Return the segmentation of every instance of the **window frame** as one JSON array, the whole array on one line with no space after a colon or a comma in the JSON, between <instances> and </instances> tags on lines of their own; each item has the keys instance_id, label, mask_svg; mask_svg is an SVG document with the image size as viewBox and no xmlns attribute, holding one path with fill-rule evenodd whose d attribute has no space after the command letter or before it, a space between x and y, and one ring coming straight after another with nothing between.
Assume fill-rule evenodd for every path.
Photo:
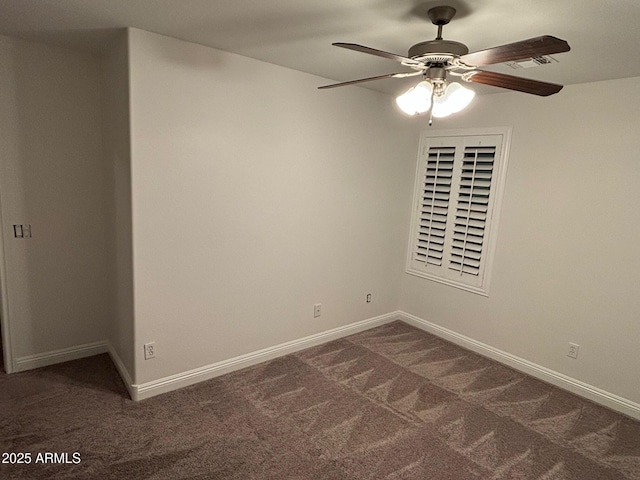
<instances>
[{"instance_id":1,"label":"window frame","mask_svg":"<svg viewBox=\"0 0 640 480\"><path fill-rule=\"evenodd\" d=\"M506 179L512 131L512 127L485 127L476 128L428 130L421 133L414 177L414 189L411 207L412 211L411 216L409 238L406 260L406 273L484 296L489 296L490 283L497 241L500 214ZM425 266L425 270L414 267L414 255L417 249L419 224L421 219L421 202L424 191L426 162L428 158L426 153L435 140L455 137L457 142L462 142L466 139L485 136L501 136L501 144L495 157L491 182L491 191L481 257L483 264L482 271L473 285L463 280L458 281L437 272L448 273L446 264L451 254L445 251L442 267ZM457 195L461 181L460 176L462 166L459 159L454 160L453 175L448 208L449 213L455 212L458 199ZM452 220L447 219L444 248L451 246L453 233ZM437 271L427 273L427 268Z\"/></svg>"}]
</instances>

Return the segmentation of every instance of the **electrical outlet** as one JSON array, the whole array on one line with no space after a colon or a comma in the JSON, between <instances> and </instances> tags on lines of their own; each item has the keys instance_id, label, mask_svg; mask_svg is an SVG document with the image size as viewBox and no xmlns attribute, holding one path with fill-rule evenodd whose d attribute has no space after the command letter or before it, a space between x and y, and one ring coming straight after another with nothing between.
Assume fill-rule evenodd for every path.
<instances>
[{"instance_id":1,"label":"electrical outlet","mask_svg":"<svg viewBox=\"0 0 640 480\"><path fill-rule=\"evenodd\" d=\"M149 360L150 359L155 358L156 354L155 346L155 342L149 342L151 343L144 344L144 356L145 360Z\"/></svg>"},{"instance_id":2,"label":"electrical outlet","mask_svg":"<svg viewBox=\"0 0 640 480\"><path fill-rule=\"evenodd\" d=\"M574 343L569 343L567 354L567 356L568 356L575 359L578 357L579 345Z\"/></svg>"},{"instance_id":3,"label":"electrical outlet","mask_svg":"<svg viewBox=\"0 0 640 480\"><path fill-rule=\"evenodd\" d=\"M321 304L314 304L314 318L320 317L321 315Z\"/></svg>"},{"instance_id":4,"label":"electrical outlet","mask_svg":"<svg viewBox=\"0 0 640 480\"><path fill-rule=\"evenodd\" d=\"M371 303L372 299L372 294L370 293L369 292L366 296L366 303Z\"/></svg>"}]
</instances>

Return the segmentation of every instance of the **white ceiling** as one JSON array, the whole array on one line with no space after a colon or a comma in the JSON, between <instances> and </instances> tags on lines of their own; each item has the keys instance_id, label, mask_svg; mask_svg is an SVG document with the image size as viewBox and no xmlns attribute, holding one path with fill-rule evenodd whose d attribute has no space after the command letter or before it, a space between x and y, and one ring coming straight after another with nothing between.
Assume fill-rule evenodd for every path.
<instances>
[{"instance_id":1,"label":"white ceiling","mask_svg":"<svg viewBox=\"0 0 640 480\"><path fill-rule=\"evenodd\" d=\"M473 51L547 34L567 40L572 52L554 55L558 63L536 68L516 71L501 65L494 70L556 83L570 84L636 76L640 76L639 46L640 42L640 0L586 0L573 2L557 0L451 0L430 1L410 0L67 0L0 0L0 34L19 37L89 51L100 51L113 35L114 29L129 26L202 44L331 79L341 81L407 70L393 61L331 46L335 41L355 43L403 55L412 44L435 38L436 29L425 16L429 7L444 4L454 6L459 13L444 29L444 38L464 43ZM389 92L397 91L407 79L364 83L367 88ZM484 94L503 90L493 87L482 87Z\"/></svg>"}]
</instances>

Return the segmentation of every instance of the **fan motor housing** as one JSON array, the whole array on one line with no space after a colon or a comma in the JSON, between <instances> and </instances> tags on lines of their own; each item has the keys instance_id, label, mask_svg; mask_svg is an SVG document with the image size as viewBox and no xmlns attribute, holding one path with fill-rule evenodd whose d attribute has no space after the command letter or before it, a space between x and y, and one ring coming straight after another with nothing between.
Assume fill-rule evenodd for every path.
<instances>
[{"instance_id":1,"label":"fan motor housing","mask_svg":"<svg viewBox=\"0 0 640 480\"><path fill-rule=\"evenodd\" d=\"M469 53L468 47L462 43L448 40L432 40L419 43L412 46L408 52L408 56L413 59L418 59L430 62L443 63L455 57L458 57Z\"/></svg>"}]
</instances>

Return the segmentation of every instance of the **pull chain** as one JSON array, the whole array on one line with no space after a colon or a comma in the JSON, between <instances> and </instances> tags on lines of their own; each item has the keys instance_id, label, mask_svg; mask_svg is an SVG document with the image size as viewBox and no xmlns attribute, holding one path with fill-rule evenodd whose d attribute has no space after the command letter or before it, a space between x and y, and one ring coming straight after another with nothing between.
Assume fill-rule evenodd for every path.
<instances>
[{"instance_id":1,"label":"pull chain","mask_svg":"<svg viewBox=\"0 0 640 480\"><path fill-rule=\"evenodd\" d=\"M432 117L433 119L433 108L434 104L433 103L434 99L435 87L431 92L431 102L430 115L428 125L431 126L432 126L433 122Z\"/></svg>"}]
</instances>

